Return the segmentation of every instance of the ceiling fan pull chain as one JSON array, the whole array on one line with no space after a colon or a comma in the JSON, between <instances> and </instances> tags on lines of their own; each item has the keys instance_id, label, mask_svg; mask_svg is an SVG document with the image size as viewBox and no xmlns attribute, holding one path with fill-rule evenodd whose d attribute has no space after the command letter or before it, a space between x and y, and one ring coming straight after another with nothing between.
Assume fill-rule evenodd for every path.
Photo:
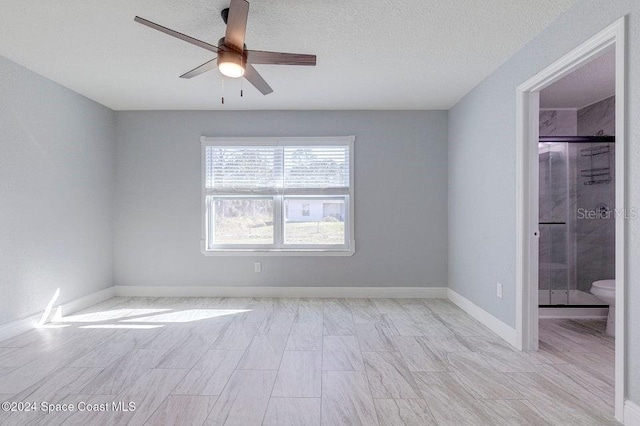
<instances>
[{"instance_id":1,"label":"ceiling fan pull chain","mask_svg":"<svg viewBox=\"0 0 640 426\"><path fill-rule=\"evenodd\" d=\"M224 105L224 78L221 78L221 97L222 105Z\"/></svg>"},{"instance_id":2,"label":"ceiling fan pull chain","mask_svg":"<svg viewBox=\"0 0 640 426\"><path fill-rule=\"evenodd\" d=\"M241 83L240 96L242 99L243 95L243 89L244 79L241 79Z\"/></svg>"}]
</instances>

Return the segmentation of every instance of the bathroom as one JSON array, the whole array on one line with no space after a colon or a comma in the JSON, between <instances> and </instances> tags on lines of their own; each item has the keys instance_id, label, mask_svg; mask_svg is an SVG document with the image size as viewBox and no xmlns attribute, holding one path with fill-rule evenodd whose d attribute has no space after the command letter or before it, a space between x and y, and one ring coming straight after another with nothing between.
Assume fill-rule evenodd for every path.
<instances>
[{"instance_id":1,"label":"bathroom","mask_svg":"<svg viewBox=\"0 0 640 426\"><path fill-rule=\"evenodd\" d=\"M541 343L545 327L579 328L584 325L613 340L615 331L615 138L615 60L612 48L597 58L540 92L539 159L539 248L538 288ZM544 319L564 319L564 321L543 323Z\"/></svg>"}]
</instances>

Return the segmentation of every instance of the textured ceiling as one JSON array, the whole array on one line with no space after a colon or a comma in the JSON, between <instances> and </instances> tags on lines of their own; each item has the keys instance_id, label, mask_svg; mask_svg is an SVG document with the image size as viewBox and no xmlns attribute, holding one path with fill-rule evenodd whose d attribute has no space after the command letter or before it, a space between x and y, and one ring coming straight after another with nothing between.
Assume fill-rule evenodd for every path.
<instances>
[{"instance_id":1,"label":"textured ceiling","mask_svg":"<svg viewBox=\"0 0 640 426\"><path fill-rule=\"evenodd\" d=\"M601 55L590 62L541 91L540 98L540 108L582 108L609 97L615 95L615 49L611 47Z\"/></svg>"},{"instance_id":2,"label":"textured ceiling","mask_svg":"<svg viewBox=\"0 0 640 426\"><path fill-rule=\"evenodd\" d=\"M225 79L225 105L220 105L221 78L217 70L187 81L177 76L214 57L210 53L133 22L133 16L138 15L176 30L215 44L226 29L218 12L229 4L226 0L2 0L0 6L0 54L115 110L147 109L447 109L550 23L576 0L251 0L246 43L250 49L318 54L318 67L256 66L276 92L265 97L245 83L245 98L239 98L240 81Z\"/></svg>"}]
</instances>

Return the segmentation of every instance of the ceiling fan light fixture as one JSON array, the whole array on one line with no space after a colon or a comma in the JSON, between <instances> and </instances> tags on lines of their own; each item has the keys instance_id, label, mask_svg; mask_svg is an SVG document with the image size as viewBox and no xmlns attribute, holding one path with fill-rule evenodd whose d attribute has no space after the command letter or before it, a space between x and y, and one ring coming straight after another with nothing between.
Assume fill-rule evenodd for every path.
<instances>
[{"instance_id":1,"label":"ceiling fan light fixture","mask_svg":"<svg viewBox=\"0 0 640 426\"><path fill-rule=\"evenodd\" d=\"M230 51L220 51L218 55L218 68L221 73L226 76L232 78L239 78L243 76L245 72L246 61L244 55L242 54Z\"/></svg>"}]
</instances>

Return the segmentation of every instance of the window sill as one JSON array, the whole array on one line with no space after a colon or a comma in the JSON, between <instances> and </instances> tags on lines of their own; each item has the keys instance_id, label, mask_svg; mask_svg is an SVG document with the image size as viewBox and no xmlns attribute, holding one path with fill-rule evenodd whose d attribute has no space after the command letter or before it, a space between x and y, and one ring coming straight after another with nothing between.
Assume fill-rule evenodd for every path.
<instances>
[{"instance_id":1,"label":"window sill","mask_svg":"<svg viewBox=\"0 0 640 426\"><path fill-rule=\"evenodd\" d=\"M204 256L302 256L353 256L355 253L355 248L342 250L331 250L327 249L323 250L305 249L271 249L267 250L255 249L227 249L201 250Z\"/></svg>"}]
</instances>

